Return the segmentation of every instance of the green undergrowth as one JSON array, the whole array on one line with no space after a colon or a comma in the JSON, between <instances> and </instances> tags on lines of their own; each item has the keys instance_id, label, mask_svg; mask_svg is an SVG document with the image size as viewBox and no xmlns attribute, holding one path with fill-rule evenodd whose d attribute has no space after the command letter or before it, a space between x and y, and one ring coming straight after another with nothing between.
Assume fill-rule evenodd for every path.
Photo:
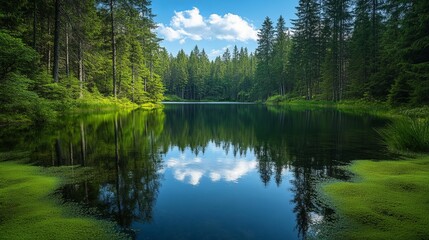
<instances>
[{"instance_id":1,"label":"green undergrowth","mask_svg":"<svg viewBox=\"0 0 429 240\"><path fill-rule=\"evenodd\" d=\"M167 102L185 102L186 100L176 95L165 95L164 97L164 101Z\"/></svg>"},{"instance_id":2,"label":"green undergrowth","mask_svg":"<svg viewBox=\"0 0 429 240\"><path fill-rule=\"evenodd\" d=\"M405 117L414 118L429 118L429 106L414 107L408 106L403 106L393 107L384 102L363 100L346 100L337 102L318 100L310 100L310 101L300 98L290 98L286 96L280 96L276 95L268 99L264 104L271 106L276 106L289 107L293 109L311 109L334 108L339 110L339 111L356 114L368 114L383 117L394 118L392 119Z\"/></svg>"},{"instance_id":3,"label":"green undergrowth","mask_svg":"<svg viewBox=\"0 0 429 240\"><path fill-rule=\"evenodd\" d=\"M64 204L54 192L60 185L66 182L65 178L63 174L65 169L56 169L53 171L34 166L27 165L19 161L14 160L12 161L0 161L0 239L125 239L124 235L118 231L114 223L98 219L87 214L80 207L75 204ZM80 174L85 175L85 170L73 172L68 169L69 174ZM3 159L12 159L7 153L0 156Z\"/></svg>"},{"instance_id":4,"label":"green undergrowth","mask_svg":"<svg viewBox=\"0 0 429 240\"><path fill-rule=\"evenodd\" d=\"M40 124L40 123L47 124L55 123L59 118L61 119L63 115L102 112L110 112L122 110L131 110L140 108L142 109L149 110L158 109L163 107L162 103L152 102L146 102L141 104L137 104L126 98L121 98L105 97L98 93L90 93L84 90L83 97L75 99L67 98L61 100L44 100L44 107L46 114L38 114L37 117L24 113L14 112L0 112L0 125L21 124L26 124L28 125L33 123Z\"/></svg>"},{"instance_id":5,"label":"green undergrowth","mask_svg":"<svg viewBox=\"0 0 429 240\"><path fill-rule=\"evenodd\" d=\"M339 215L338 225L329 230L328 239L428 239L429 231L429 156L425 155L412 159L393 161L355 161L349 168L357 177L351 182L342 182L326 183L321 188L326 195Z\"/></svg>"},{"instance_id":6,"label":"green undergrowth","mask_svg":"<svg viewBox=\"0 0 429 240\"><path fill-rule=\"evenodd\" d=\"M70 109L75 112L97 111L112 110L125 109L129 109L138 108L138 105L134 103L127 99L116 99L112 97L97 97L89 96L84 98L76 100L73 107Z\"/></svg>"}]
</instances>

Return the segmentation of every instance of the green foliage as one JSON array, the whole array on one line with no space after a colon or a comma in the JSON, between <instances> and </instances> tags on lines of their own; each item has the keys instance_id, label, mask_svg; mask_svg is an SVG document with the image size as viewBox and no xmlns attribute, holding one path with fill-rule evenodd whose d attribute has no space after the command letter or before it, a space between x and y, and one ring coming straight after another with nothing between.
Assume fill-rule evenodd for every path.
<instances>
[{"instance_id":1,"label":"green foliage","mask_svg":"<svg viewBox=\"0 0 429 240\"><path fill-rule=\"evenodd\" d=\"M398 106L403 105L410 102L410 93L411 89L409 85L407 80L403 77L398 77L395 81L390 90L390 94L388 96L388 103L392 106Z\"/></svg>"},{"instance_id":2,"label":"green foliage","mask_svg":"<svg viewBox=\"0 0 429 240\"><path fill-rule=\"evenodd\" d=\"M399 161L383 161L379 162L367 161L356 161L350 166L350 170L358 176L359 180L352 182L338 182L326 184L323 189L333 201L334 207L339 210L340 220L339 227L332 230L327 239L423 239L429 235L428 222L428 212L427 203L429 199L428 193L429 189L429 157L424 156L416 159L410 159Z\"/></svg>"},{"instance_id":3,"label":"green foliage","mask_svg":"<svg viewBox=\"0 0 429 240\"><path fill-rule=\"evenodd\" d=\"M34 81L28 78L38 74L33 71L37 64L37 53L32 49L24 45L22 41L3 32L0 32L0 59L2 68L0 74L0 109L2 113L11 115L12 117L3 116L1 122L5 122L12 121L17 118L13 116L24 116L37 122L43 122L51 120L56 114L50 109L46 100L42 98L30 88L34 85ZM17 119L22 119L21 117Z\"/></svg>"},{"instance_id":4,"label":"green foliage","mask_svg":"<svg viewBox=\"0 0 429 240\"><path fill-rule=\"evenodd\" d=\"M394 150L400 151L423 152L429 152L429 119L407 119L405 120L399 120L391 124L385 129L380 130L379 132L388 146Z\"/></svg>"},{"instance_id":5,"label":"green foliage","mask_svg":"<svg viewBox=\"0 0 429 240\"><path fill-rule=\"evenodd\" d=\"M32 49L24 44L21 39L10 36L9 34L5 32L0 30L0 83L6 80L9 74L15 73L16 74L20 74L25 76L29 76L33 73L34 69L37 69L38 55L35 50Z\"/></svg>"}]
</instances>

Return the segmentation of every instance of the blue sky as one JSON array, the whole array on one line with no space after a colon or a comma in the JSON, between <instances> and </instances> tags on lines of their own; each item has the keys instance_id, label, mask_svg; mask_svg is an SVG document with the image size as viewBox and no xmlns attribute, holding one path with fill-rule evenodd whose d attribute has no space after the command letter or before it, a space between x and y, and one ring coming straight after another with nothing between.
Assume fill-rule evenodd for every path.
<instances>
[{"instance_id":1,"label":"blue sky","mask_svg":"<svg viewBox=\"0 0 429 240\"><path fill-rule=\"evenodd\" d=\"M298 4L298 0L152 0L153 13L156 14L155 20L159 25L157 32L159 36L164 39L160 44L175 56L181 48L188 54L197 44L201 50L203 47L211 59L223 53L226 48L232 48L235 44L239 47L247 47L250 51L254 51L257 45L256 38L256 34L266 16L270 17L275 24L281 14L286 20L287 26L291 26L290 19L296 18L295 13L295 8Z\"/></svg>"}]
</instances>

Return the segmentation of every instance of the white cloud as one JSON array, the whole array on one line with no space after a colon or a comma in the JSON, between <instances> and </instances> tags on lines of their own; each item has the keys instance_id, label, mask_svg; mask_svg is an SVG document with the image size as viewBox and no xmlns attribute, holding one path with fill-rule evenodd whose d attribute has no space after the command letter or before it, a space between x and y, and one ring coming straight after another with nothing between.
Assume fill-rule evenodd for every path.
<instances>
[{"instance_id":1,"label":"white cloud","mask_svg":"<svg viewBox=\"0 0 429 240\"><path fill-rule=\"evenodd\" d=\"M251 25L246 21L239 16L229 13L222 17L216 14L212 14L209 18L208 22L209 22L213 32L218 39L227 40L232 40L230 41L237 40L243 42L249 40L257 40L257 30Z\"/></svg>"},{"instance_id":2,"label":"white cloud","mask_svg":"<svg viewBox=\"0 0 429 240\"><path fill-rule=\"evenodd\" d=\"M162 24L158 24L158 30L160 34L162 34L167 41L172 41L177 40L181 38L181 34L177 31L170 27L166 26L165 26L161 23Z\"/></svg>"},{"instance_id":3,"label":"white cloud","mask_svg":"<svg viewBox=\"0 0 429 240\"><path fill-rule=\"evenodd\" d=\"M257 41L257 31L254 26L239 16L231 13L221 16L217 14L212 14L207 18L203 17L197 7L192 8L194 9L177 12L176 11L170 22L169 26L165 26L164 24L158 24L158 32L168 41L174 41L178 40L182 44L188 39L196 41L212 39L217 39L221 40L246 42L247 41Z\"/></svg>"},{"instance_id":4,"label":"white cloud","mask_svg":"<svg viewBox=\"0 0 429 240\"><path fill-rule=\"evenodd\" d=\"M200 12L198 8L194 7L193 9L179 12L175 12L175 14L172 18L170 23L173 27L178 28L204 28L206 27L206 23L205 23L202 15L200 15Z\"/></svg>"},{"instance_id":5,"label":"white cloud","mask_svg":"<svg viewBox=\"0 0 429 240\"><path fill-rule=\"evenodd\" d=\"M208 54L208 56L212 58L216 58L218 56L222 55L226 50L227 49L231 48L232 46L233 45L228 45L226 46L221 49L212 49ZM215 151L222 151L221 149L219 150L212 150Z\"/></svg>"}]
</instances>

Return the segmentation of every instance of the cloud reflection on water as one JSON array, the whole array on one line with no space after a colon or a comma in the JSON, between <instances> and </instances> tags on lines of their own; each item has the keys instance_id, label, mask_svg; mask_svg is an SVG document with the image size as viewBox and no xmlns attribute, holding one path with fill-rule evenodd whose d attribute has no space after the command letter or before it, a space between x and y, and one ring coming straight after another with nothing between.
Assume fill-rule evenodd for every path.
<instances>
[{"instance_id":1,"label":"cloud reflection on water","mask_svg":"<svg viewBox=\"0 0 429 240\"><path fill-rule=\"evenodd\" d=\"M222 180L228 182L236 182L241 178L257 168L257 163L256 158L253 153L253 152L249 150L243 155L234 156L231 151L226 151L211 141L206 147L204 152L201 156L195 155L191 150L186 149L182 152L175 148L172 149L171 156L167 156L165 167L171 170L175 179L194 185L198 185L203 177L208 177L213 182L217 182Z\"/></svg>"}]
</instances>

